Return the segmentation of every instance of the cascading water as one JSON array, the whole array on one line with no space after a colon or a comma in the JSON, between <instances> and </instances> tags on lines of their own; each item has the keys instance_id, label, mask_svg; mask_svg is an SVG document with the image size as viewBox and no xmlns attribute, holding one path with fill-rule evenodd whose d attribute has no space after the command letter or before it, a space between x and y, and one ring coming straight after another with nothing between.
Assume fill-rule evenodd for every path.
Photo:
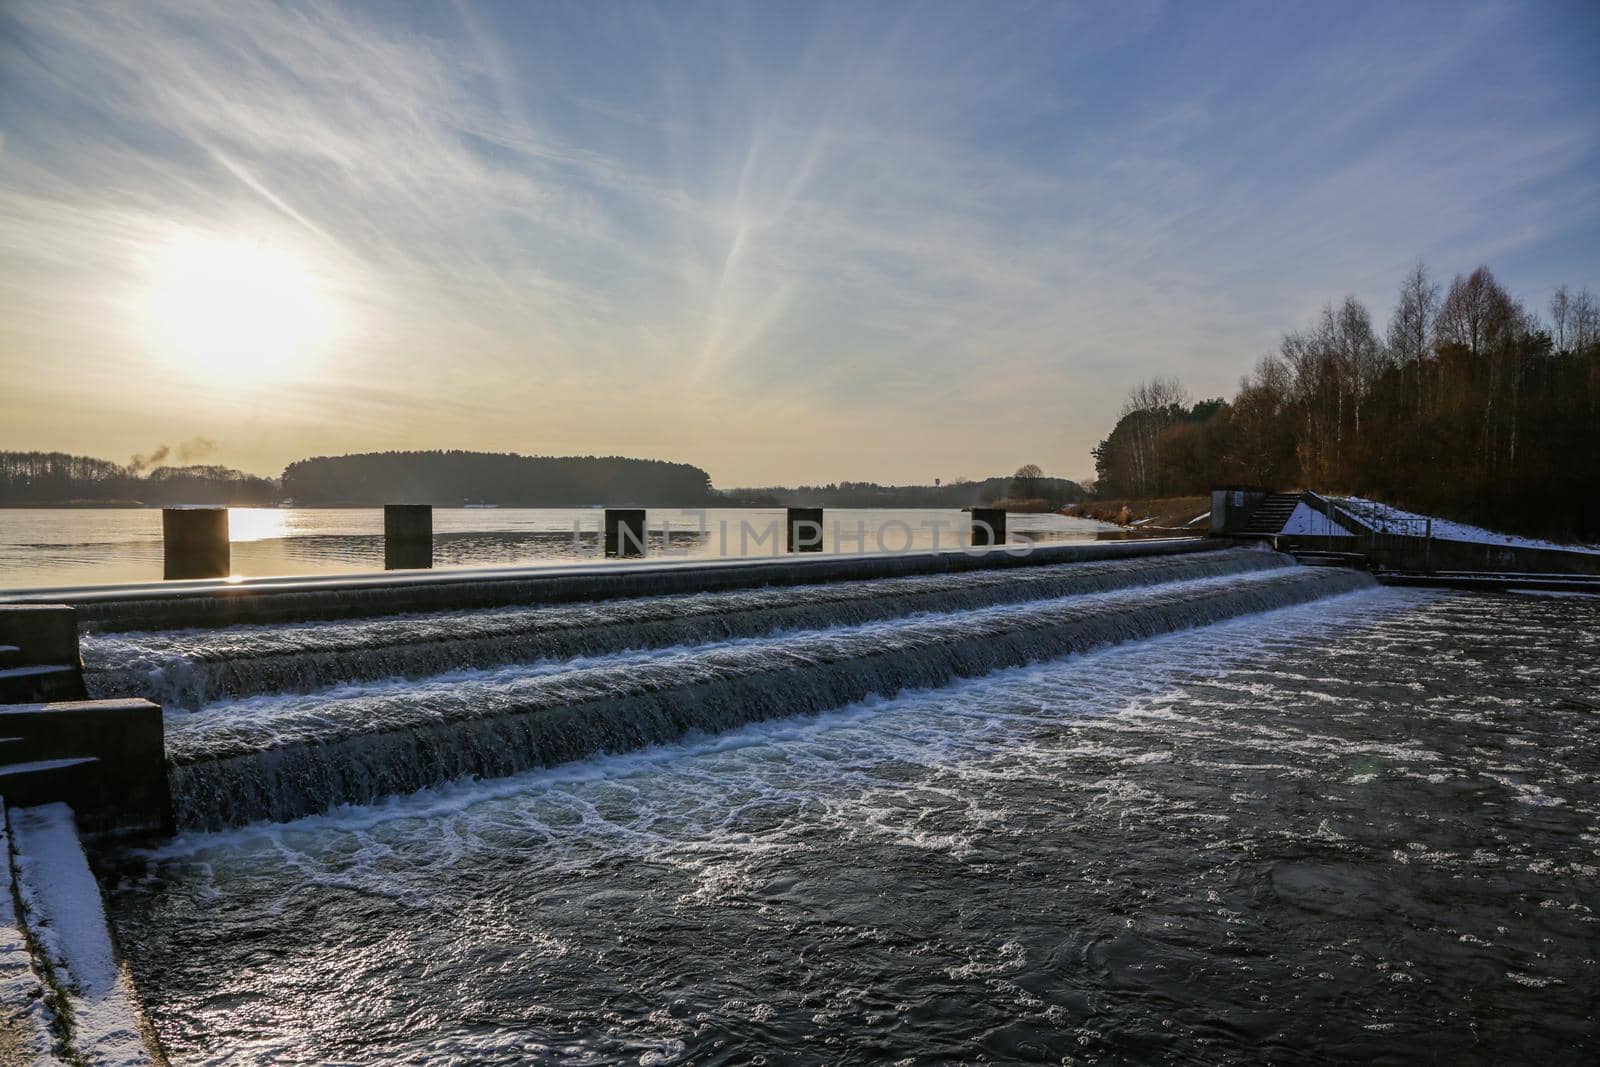
<instances>
[{"instance_id":1,"label":"cascading water","mask_svg":"<svg viewBox=\"0 0 1600 1067\"><path fill-rule=\"evenodd\" d=\"M281 692L311 692L339 684L391 677L422 678L446 671L756 637L779 632L849 626L926 612L940 613L1290 567L1287 556L1248 549L1144 559L1074 563L1032 568L688 595L644 597L583 604L437 613L356 621L154 633L86 634L83 645L87 685L92 696L143 696L169 707L195 709L217 699Z\"/></svg>"},{"instance_id":2,"label":"cascading water","mask_svg":"<svg viewBox=\"0 0 1600 1067\"><path fill-rule=\"evenodd\" d=\"M203 710L170 712L166 734L178 825L195 830L294 818L346 803L362 803L469 775L499 776L608 751L624 750L767 719L820 712L876 695L891 694L1366 588L1372 579L1356 572L1301 568L1270 552L1240 551L1191 556L608 602L289 627L92 638L84 649L97 689L113 678L142 678L154 693L184 694Z\"/></svg>"}]
</instances>

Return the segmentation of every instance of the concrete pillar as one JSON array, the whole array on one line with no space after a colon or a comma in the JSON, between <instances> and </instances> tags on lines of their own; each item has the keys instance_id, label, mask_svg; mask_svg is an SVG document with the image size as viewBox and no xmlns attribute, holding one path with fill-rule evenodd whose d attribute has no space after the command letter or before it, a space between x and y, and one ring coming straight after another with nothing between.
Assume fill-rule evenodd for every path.
<instances>
[{"instance_id":1,"label":"concrete pillar","mask_svg":"<svg viewBox=\"0 0 1600 1067\"><path fill-rule=\"evenodd\" d=\"M231 572L228 508L179 508L163 508L164 578L170 580L227 577Z\"/></svg>"},{"instance_id":2,"label":"concrete pillar","mask_svg":"<svg viewBox=\"0 0 1600 1067\"><path fill-rule=\"evenodd\" d=\"M433 554L432 527L432 506L425 504L386 504L384 508L384 533L385 569L431 569Z\"/></svg>"},{"instance_id":3,"label":"concrete pillar","mask_svg":"<svg viewBox=\"0 0 1600 1067\"><path fill-rule=\"evenodd\" d=\"M646 509L615 509L609 508L604 510L604 552L607 557L639 557L645 555Z\"/></svg>"},{"instance_id":4,"label":"concrete pillar","mask_svg":"<svg viewBox=\"0 0 1600 1067\"><path fill-rule=\"evenodd\" d=\"M819 552L823 550L823 509L810 507L791 507L786 509L787 548L789 552Z\"/></svg>"},{"instance_id":5,"label":"concrete pillar","mask_svg":"<svg viewBox=\"0 0 1600 1067\"><path fill-rule=\"evenodd\" d=\"M971 511L971 544L976 547L1006 544L1006 513L1005 509L973 507Z\"/></svg>"}]
</instances>

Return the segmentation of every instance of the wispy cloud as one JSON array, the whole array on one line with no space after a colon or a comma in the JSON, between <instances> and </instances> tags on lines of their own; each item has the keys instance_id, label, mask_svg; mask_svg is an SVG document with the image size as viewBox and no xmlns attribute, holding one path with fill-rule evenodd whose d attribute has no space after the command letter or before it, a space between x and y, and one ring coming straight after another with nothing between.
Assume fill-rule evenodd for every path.
<instances>
[{"instance_id":1,"label":"wispy cloud","mask_svg":"<svg viewBox=\"0 0 1600 1067\"><path fill-rule=\"evenodd\" d=\"M1353 288L1386 310L1387 286L1417 254L1450 257L1446 270L1502 254L1538 265L1521 284L1594 283L1595 264L1536 253L1596 224L1597 108L1561 71L1552 27L1493 6L1447 20L1375 8L1340 17L1150 6L1124 12L881 5L629 8L435 6L401 19L384 5L13 4L0 27L0 292L11 310L0 328L0 367L18 441L125 454L149 436L142 427L124 441L102 416L120 409L225 441L227 459L267 470L305 450L436 445L660 454L704 463L720 482L985 474L1031 460L1078 475L1119 394L1138 376L1174 372L1218 392L1315 303ZM151 251L186 229L292 246L340 306L342 327L307 379L232 390L226 373L172 381L134 324ZM1541 59L1501 65L1498 81L1477 76L1484 55Z\"/></svg>"}]
</instances>

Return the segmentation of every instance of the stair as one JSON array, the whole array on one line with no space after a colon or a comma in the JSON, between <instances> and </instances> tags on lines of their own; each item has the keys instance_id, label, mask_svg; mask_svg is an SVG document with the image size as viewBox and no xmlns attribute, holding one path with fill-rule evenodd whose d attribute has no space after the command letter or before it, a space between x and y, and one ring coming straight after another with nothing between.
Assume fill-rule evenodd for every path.
<instances>
[{"instance_id":1,"label":"stair","mask_svg":"<svg viewBox=\"0 0 1600 1067\"><path fill-rule=\"evenodd\" d=\"M29 704L82 699L85 694L81 669L74 665L61 665L43 664L0 668L0 704Z\"/></svg>"},{"instance_id":2,"label":"stair","mask_svg":"<svg viewBox=\"0 0 1600 1067\"><path fill-rule=\"evenodd\" d=\"M21 808L67 800L81 800L87 793L99 798L105 791L101 771L101 761L96 757L75 757L14 764L0 766L0 791L9 806Z\"/></svg>"},{"instance_id":3,"label":"stair","mask_svg":"<svg viewBox=\"0 0 1600 1067\"><path fill-rule=\"evenodd\" d=\"M1239 532L1247 536L1272 536L1281 532L1285 524L1301 501L1301 495L1297 493L1277 493L1266 496L1251 513L1249 519Z\"/></svg>"},{"instance_id":4,"label":"stair","mask_svg":"<svg viewBox=\"0 0 1600 1067\"><path fill-rule=\"evenodd\" d=\"M23 665L23 654L21 647L11 644L0 644L0 669Z\"/></svg>"}]
</instances>

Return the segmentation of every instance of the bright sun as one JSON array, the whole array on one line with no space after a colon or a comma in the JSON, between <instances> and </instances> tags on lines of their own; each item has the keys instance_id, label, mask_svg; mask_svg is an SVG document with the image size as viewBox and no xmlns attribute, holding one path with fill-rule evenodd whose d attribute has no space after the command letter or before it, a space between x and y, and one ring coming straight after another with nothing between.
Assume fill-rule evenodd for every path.
<instances>
[{"instance_id":1,"label":"bright sun","mask_svg":"<svg viewBox=\"0 0 1600 1067\"><path fill-rule=\"evenodd\" d=\"M303 366L329 342L332 325L332 303L313 273L294 253L253 240L190 235L162 246L153 258L151 282L144 308L157 351L182 366L231 379L272 377Z\"/></svg>"}]
</instances>

